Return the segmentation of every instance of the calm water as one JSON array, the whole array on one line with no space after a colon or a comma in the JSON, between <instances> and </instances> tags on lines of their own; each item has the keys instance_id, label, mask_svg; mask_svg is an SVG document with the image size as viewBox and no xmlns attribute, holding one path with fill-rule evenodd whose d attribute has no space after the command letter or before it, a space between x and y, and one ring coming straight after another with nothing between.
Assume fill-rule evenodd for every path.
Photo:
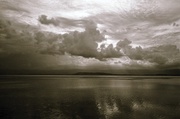
<instances>
[{"instance_id":1,"label":"calm water","mask_svg":"<svg viewBox=\"0 0 180 119\"><path fill-rule=\"evenodd\" d=\"M85 77L51 76L1 76L0 85L0 119L180 119L180 77L94 77Z\"/></svg>"}]
</instances>

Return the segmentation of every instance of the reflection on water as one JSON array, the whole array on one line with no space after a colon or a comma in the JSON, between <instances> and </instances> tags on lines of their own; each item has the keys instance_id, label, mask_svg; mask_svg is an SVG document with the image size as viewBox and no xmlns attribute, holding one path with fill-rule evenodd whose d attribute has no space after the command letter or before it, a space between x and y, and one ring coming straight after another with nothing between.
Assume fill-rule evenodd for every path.
<instances>
[{"instance_id":1,"label":"reflection on water","mask_svg":"<svg viewBox=\"0 0 180 119\"><path fill-rule=\"evenodd\" d=\"M180 119L180 82L179 77L159 78L161 77L113 77L85 78L75 77L74 78L66 77L62 78L50 76L52 77L41 76L41 77L36 76L32 77L23 76L21 77L1 77L0 86L0 119Z\"/></svg>"}]
</instances>

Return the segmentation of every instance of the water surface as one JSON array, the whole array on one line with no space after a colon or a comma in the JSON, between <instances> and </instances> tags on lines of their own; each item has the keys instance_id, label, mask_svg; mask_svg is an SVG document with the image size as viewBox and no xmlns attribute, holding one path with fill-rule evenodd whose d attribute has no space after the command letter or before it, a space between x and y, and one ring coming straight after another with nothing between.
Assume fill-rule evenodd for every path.
<instances>
[{"instance_id":1,"label":"water surface","mask_svg":"<svg viewBox=\"0 0 180 119\"><path fill-rule=\"evenodd\" d=\"M110 77L94 76L92 77L84 76L27 76L1 76L0 85L0 119L180 119L180 77Z\"/></svg>"}]
</instances>

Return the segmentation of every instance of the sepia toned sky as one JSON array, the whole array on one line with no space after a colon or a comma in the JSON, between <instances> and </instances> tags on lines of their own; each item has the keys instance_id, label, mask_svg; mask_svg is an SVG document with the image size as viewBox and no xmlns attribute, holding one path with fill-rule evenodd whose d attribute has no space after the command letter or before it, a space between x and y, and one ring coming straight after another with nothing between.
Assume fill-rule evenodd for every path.
<instances>
[{"instance_id":1,"label":"sepia toned sky","mask_svg":"<svg viewBox=\"0 0 180 119\"><path fill-rule=\"evenodd\" d=\"M171 69L180 69L180 1L178 0L120 0L0 0L0 70L21 70L25 69L30 70L75 70L77 69L93 71L99 71L104 70L117 72L120 70L131 70L156 69L165 71Z\"/></svg>"}]
</instances>

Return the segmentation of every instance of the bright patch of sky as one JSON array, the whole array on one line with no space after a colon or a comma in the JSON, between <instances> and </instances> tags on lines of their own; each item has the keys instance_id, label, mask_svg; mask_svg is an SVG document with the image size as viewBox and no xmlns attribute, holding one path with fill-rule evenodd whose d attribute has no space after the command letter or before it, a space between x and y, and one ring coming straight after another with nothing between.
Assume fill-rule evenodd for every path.
<instances>
[{"instance_id":1,"label":"bright patch of sky","mask_svg":"<svg viewBox=\"0 0 180 119\"><path fill-rule=\"evenodd\" d=\"M5 44L9 43L12 37L20 39L17 33L21 32L25 34L20 41L32 44L37 42L34 49L43 45L44 52L60 54L68 53L72 55L78 56L78 63L82 65L90 64L90 62L100 62L93 59L93 61L86 59L90 57L100 60L104 58L109 58L105 63L118 65L126 64L131 59L130 63L135 62L139 65L153 65L154 63L165 64L169 61L169 59L166 54L161 55L161 52L169 51L175 52L173 56L176 63L180 56L176 48L180 48L180 41L179 43L180 35L180 1L178 0L125 0L0 0L0 17L11 22L9 24L5 23L8 30L1 29L0 33L2 40L0 42ZM4 49L11 49L8 51L17 51L23 49L20 47L16 48L3 46L0 50L0 53L4 52ZM125 54L130 59L121 58L117 59L113 59ZM162 62L156 59L159 59L168 59ZM62 40L60 42L54 41L58 39ZM9 35L8 40L3 40ZM34 40L30 41L27 41L28 38ZM52 43L47 40L54 40ZM10 33L7 34L3 32L5 31ZM43 33L36 34L38 31ZM155 55L151 52L154 52L157 51ZM13 27L12 23L17 25ZM150 48L145 50L141 48ZM66 37L62 35L66 33ZM73 62L76 58L72 58ZM29 32L24 32L25 29ZM52 34L48 34L50 31ZM158 46L162 45L162 47ZM97 53L101 52L101 54Z\"/></svg>"}]
</instances>

